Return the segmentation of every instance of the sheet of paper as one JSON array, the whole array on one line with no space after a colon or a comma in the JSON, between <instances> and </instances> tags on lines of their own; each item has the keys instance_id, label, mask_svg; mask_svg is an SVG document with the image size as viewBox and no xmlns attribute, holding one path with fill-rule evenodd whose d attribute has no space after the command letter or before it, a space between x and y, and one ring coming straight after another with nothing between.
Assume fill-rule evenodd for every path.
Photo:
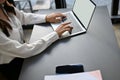
<instances>
[{"instance_id":1,"label":"sheet of paper","mask_svg":"<svg viewBox=\"0 0 120 80\"><path fill-rule=\"evenodd\" d=\"M44 80L102 80L102 78L100 70L95 70L97 71L85 72L81 73L67 74L53 75L46 75Z\"/></svg>"}]
</instances>

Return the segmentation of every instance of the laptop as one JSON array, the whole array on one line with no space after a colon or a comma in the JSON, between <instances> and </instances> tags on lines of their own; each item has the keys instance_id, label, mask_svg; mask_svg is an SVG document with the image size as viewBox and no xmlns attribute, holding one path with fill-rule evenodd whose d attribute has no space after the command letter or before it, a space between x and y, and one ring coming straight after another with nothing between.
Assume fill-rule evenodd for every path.
<instances>
[{"instance_id":1,"label":"laptop","mask_svg":"<svg viewBox=\"0 0 120 80\"><path fill-rule=\"evenodd\" d=\"M64 34L61 36L65 37L72 36L83 33L87 32L90 22L94 13L96 7L95 3L92 2L94 1L88 0L75 0L73 7L74 8L70 11L63 13L64 14L68 17L64 19L59 23L51 23L51 25L53 29L53 30L57 30L56 29L61 23L68 22L73 22L70 24L73 28L71 34L69 34L69 32L62 33Z\"/></svg>"}]
</instances>

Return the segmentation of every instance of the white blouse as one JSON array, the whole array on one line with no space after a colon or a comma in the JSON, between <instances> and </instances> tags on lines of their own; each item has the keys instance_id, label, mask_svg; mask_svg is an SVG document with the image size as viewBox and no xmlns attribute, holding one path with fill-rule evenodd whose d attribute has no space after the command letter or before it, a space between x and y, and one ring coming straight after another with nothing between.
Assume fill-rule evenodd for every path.
<instances>
[{"instance_id":1,"label":"white blouse","mask_svg":"<svg viewBox=\"0 0 120 80\"><path fill-rule=\"evenodd\" d=\"M47 48L47 47L58 39L59 39L58 35L57 33L53 31L53 32L41 38L41 39L29 44L27 43L23 43L23 38L24 38L22 26L24 23L24 25L29 24L42 23L46 22L45 19L46 15L35 14L31 13L25 13L15 8L16 14L16 16L12 14L10 14L9 12L8 17L10 21L9 22L13 29L13 30L8 33L10 33L10 37L8 37L3 33L1 29L0 30L0 64L3 64L8 63L14 59L15 57L26 58L36 55L40 53Z\"/></svg>"}]
</instances>

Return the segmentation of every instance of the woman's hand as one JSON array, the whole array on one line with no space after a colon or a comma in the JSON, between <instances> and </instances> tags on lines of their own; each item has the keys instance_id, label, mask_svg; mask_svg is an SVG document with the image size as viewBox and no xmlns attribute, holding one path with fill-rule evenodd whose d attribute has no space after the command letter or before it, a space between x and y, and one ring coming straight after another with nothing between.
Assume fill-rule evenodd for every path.
<instances>
[{"instance_id":1,"label":"woman's hand","mask_svg":"<svg viewBox=\"0 0 120 80\"><path fill-rule=\"evenodd\" d=\"M70 26L70 23L72 22L66 22L68 23L63 23L55 30L59 36L60 38L62 34L66 31L70 32L71 34L71 32L73 28L73 27Z\"/></svg>"},{"instance_id":2,"label":"woman's hand","mask_svg":"<svg viewBox=\"0 0 120 80\"><path fill-rule=\"evenodd\" d=\"M57 23L62 21L62 19L66 17L64 14L60 13L52 13L46 16L46 22Z\"/></svg>"}]
</instances>

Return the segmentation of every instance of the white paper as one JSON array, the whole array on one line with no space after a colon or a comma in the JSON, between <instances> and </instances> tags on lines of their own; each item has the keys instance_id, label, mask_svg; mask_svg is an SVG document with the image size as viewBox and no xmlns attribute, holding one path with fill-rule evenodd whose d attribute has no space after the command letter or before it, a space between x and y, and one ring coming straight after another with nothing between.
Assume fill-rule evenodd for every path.
<instances>
[{"instance_id":1,"label":"white paper","mask_svg":"<svg viewBox=\"0 0 120 80\"><path fill-rule=\"evenodd\" d=\"M102 78L99 70L95 71L89 72L78 73L70 74L66 74L52 75L46 75L44 80L102 80Z\"/></svg>"}]
</instances>

